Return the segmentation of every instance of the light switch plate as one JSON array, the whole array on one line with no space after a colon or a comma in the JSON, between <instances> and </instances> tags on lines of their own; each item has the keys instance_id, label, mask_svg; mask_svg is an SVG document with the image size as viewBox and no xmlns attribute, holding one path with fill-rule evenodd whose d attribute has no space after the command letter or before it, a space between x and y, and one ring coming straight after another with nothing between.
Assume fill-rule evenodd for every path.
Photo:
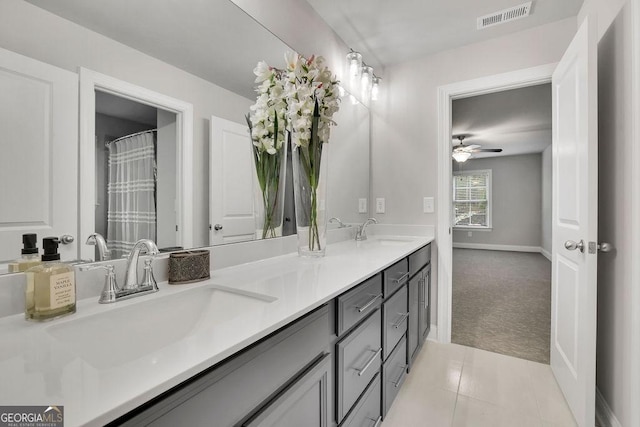
<instances>
[{"instance_id":1,"label":"light switch plate","mask_svg":"<svg viewBox=\"0 0 640 427\"><path fill-rule=\"evenodd\" d=\"M432 197L424 197L423 200L423 212L426 213L433 213L434 211L434 198Z\"/></svg>"},{"instance_id":2,"label":"light switch plate","mask_svg":"<svg viewBox=\"0 0 640 427\"><path fill-rule=\"evenodd\" d=\"M385 199L383 198L376 198L376 213L380 214L384 214L385 212Z\"/></svg>"},{"instance_id":3,"label":"light switch plate","mask_svg":"<svg viewBox=\"0 0 640 427\"><path fill-rule=\"evenodd\" d=\"M365 198L359 198L358 201L358 212L361 213L367 213L367 199Z\"/></svg>"}]
</instances>

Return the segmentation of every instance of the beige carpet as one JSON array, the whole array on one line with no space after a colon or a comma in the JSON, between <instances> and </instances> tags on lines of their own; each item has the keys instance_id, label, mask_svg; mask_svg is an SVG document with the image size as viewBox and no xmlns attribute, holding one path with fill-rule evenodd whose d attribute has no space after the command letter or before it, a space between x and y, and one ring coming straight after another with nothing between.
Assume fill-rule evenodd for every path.
<instances>
[{"instance_id":1,"label":"beige carpet","mask_svg":"<svg viewBox=\"0 0 640 427\"><path fill-rule=\"evenodd\" d=\"M452 342L542 363L549 363L551 296L551 263L542 254L532 253L462 249L453 249L453 260Z\"/></svg>"}]
</instances>

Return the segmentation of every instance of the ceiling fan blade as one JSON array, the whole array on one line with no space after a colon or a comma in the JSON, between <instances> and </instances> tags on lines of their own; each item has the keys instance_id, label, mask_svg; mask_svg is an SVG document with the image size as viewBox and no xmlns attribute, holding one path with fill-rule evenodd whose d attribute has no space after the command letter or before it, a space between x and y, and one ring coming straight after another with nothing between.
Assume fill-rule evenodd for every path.
<instances>
[{"instance_id":1,"label":"ceiling fan blade","mask_svg":"<svg viewBox=\"0 0 640 427\"><path fill-rule=\"evenodd\" d=\"M481 146L476 144L473 144L465 146L465 148L471 150L480 149L481 147Z\"/></svg>"},{"instance_id":2,"label":"ceiling fan blade","mask_svg":"<svg viewBox=\"0 0 640 427\"><path fill-rule=\"evenodd\" d=\"M474 152L493 152L498 153L503 151L504 150L500 148L494 149L486 148L488 149L477 148L479 149L475 149L471 151Z\"/></svg>"}]
</instances>

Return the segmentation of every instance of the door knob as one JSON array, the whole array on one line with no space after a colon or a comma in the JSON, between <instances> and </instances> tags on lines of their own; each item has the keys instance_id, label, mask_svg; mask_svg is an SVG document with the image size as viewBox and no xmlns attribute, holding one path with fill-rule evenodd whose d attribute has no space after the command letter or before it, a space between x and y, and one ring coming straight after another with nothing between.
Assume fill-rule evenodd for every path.
<instances>
[{"instance_id":1,"label":"door knob","mask_svg":"<svg viewBox=\"0 0 640 427\"><path fill-rule=\"evenodd\" d=\"M598 244L597 249L601 252L611 252L614 248L612 244L603 242L603 243Z\"/></svg>"},{"instance_id":2,"label":"door knob","mask_svg":"<svg viewBox=\"0 0 640 427\"><path fill-rule=\"evenodd\" d=\"M218 231L223 229L223 226L220 224L215 224L214 226L214 230Z\"/></svg>"},{"instance_id":3,"label":"door knob","mask_svg":"<svg viewBox=\"0 0 640 427\"><path fill-rule=\"evenodd\" d=\"M577 242L571 240L567 240L564 244L564 247L568 250L572 251L578 249L579 249L581 253L584 253L584 241L582 240L581 239L579 243L575 243Z\"/></svg>"},{"instance_id":4,"label":"door knob","mask_svg":"<svg viewBox=\"0 0 640 427\"><path fill-rule=\"evenodd\" d=\"M74 237L70 235L61 235L63 236L59 237L59 242L66 245L66 244L70 244L74 242Z\"/></svg>"}]
</instances>

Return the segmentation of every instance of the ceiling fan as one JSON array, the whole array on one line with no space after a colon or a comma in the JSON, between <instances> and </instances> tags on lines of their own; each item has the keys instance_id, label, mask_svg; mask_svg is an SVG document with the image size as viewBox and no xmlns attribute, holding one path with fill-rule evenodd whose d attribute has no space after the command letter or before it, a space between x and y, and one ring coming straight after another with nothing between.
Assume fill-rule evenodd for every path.
<instances>
[{"instance_id":1,"label":"ceiling fan","mask_svg":"<svg viewBox=\"0 0 640 427\"><path fill-rule=\"evenodd\" d=\"M463 141L469 135L454 135L453 138L457 139L459 143L453 146L452 156L457 162L461 163L466 161L470 158L473 153L486 152L494 152L498 153L504 151L500 148L493 149L489 148L482 149L480 145L475 144L471 145L465 145Z\"/></svg>"}]
</instances>

